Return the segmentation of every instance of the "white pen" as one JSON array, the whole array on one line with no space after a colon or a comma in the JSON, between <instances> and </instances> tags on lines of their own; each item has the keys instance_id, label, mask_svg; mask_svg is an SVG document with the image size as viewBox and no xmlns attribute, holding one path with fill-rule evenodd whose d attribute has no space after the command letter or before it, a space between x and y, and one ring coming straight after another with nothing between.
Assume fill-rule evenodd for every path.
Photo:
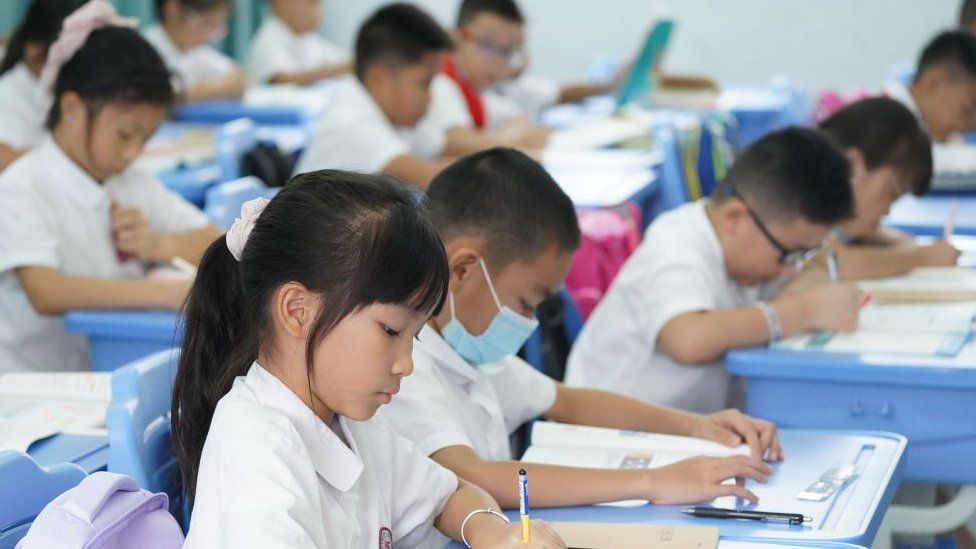
<instances>
[{"instance_id":1,"label":"white pen","mask_svg":"<svg viewBox=\"0 0 976 549\"><path fill-rule=\"evenodd\" d=\"M950 204L943 233L943 240L948 241L952 236L954 232L954 227L959 203L958 199L953 199Z\"/></svg>"},{"instance_id":2,"label":"white pen","mask_svg":"<svg viewBox=\"0 0 976 549\"><path fill-rule=\"evenodd\" d=\"M829 248L826 251L826 261L829 279L831 283L835 283L839 281L839 275L837 253L835 249Z\"/></svg>"}]
</instances>

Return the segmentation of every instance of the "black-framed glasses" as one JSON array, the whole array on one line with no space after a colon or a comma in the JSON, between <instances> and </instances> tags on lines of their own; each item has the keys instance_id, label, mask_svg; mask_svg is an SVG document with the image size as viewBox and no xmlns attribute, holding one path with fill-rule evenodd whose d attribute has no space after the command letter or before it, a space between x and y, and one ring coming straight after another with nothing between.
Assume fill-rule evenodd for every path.
<instances>
[{"instance_id":1,"label":"black-framed glasses","mask_svg":"<svg viewBox=\"0 0 976 549\"><path fill-rule=\"evenodd\" d=\"M801 263L806 262L820 252L823 247L823 242L811 248L805 248L791 249L782 244L779 240L774 237L760 218L755 212L747 200L730 185L725 185L725 189L727 194L740 200L746 207L748 213L753 222L768 241L780 254L778 261L782 264Z\"/></svg>"}]
</instances>

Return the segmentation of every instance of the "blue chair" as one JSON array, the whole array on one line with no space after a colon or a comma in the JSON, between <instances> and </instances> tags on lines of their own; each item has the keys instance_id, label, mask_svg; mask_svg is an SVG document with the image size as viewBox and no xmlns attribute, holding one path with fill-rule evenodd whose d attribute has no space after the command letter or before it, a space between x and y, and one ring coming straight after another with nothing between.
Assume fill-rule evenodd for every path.
<instances>
[{"instance_id":1,"label":"blue chair","mask_svg":"<svg viewBox=\"0 0 976 549\"><path fill-rule=\"evenodd\" d=\"M684 170L682 166L682 157L677 129L672 121L657 124L653 129L653 135L656 143L662 150L664 157L660 167L660 200L654 216L679 206L688 201ZM651 220L649 215L643 222L648 225Z\"/></svg>"},{"instance_id":2,"label":"blue chair","mask_svg":"<svg viewBox=\"0 0 976 549\"><path fill-rule=\"evenodd\" d=\"M0 486L2 490L0 497L0 549L12 549L27 533L34 519L49 502L62 493L75 486L87 475L80 467L72 463L64 463L46 469L42 468L28 455L22 452L10 450L0 453Z\"/></svg>"},{"instance_id":3,"label":"blue chair","mask_svg":"<svg viewBox=\"0 0 976 549\"><path fill-rule=\"evenodd\" d=\"M109 456L108 471L129 475L144 489L154 492L165 492L169 497L170 511L179 521L182 513L183 492L178 462L172 447L170 417L173 387L179 356L179 349L175 348L155 353L114 371L112 378L112 400L107 410L106 421L109 438Z\"/></svg>"},{"instance_id":4,"label":"blue chair","mask_svg":"<svg viewBox=\"0 0 976 549\"><path fill-rule=\"evenodd\" d=\"M217 226L224 230L229 230L234 221L240 214L242 205L249 200L261 197L269 196L269 189L258 177L248 176L217 185L207 191L204 211Z\"/></svg>"},{"instance_id":5,"label":"blue chair","mask_svg":"<svg viewBox=\"0 0 976 549\"><path fill-rule=\"evenodd\" d=\"M224 124L218 128L215 137L215 160L220 169L220 182L233 180L240 177L241 160L244 154L254 148L257 144L256 128L254 121L244 118L240 118Z\"/></svg>"}]
</instances>

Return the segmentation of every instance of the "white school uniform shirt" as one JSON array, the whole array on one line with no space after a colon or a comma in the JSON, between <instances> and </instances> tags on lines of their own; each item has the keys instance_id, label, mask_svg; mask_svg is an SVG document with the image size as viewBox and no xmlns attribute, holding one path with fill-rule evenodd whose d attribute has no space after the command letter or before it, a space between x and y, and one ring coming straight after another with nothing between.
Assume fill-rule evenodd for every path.
<instances>
[{"instance_id":1,"label":"white school uniform shirt","mask_svg":"<svg viewBox=\"0 0 976 549\"><path fill-rule=\"evenodd\" d=\"M3 213L0 217L0 372L24 370L83 370L90 369L86 337L66 332L61 316L41 315L36 312L19 283L14 270L26 266L44 266L54 268L64 275L119 279L140 278L144 269L139 261L118 262L111 235L110 202L112 198L121 205L139 208L147 219L152 232L179 233L206 227L210 221L197 208L166 188L152 176L133 167L99 184L69 158L48 135L39 146L15 161L0 176L0 193L3 203Z\"/></svg>"},{"instance_id":2,"label":"white school uniform shirt","mask_svg":"<svg viewBox=\"0 0 976 549\"><path fill-rule=\"evenodd\" d=\"M388 549L416 547L432 528L432 522L458 487L457 477L422 454L408 441L398 436L380 416L361 422L339 417L333 431L278 379L255 362L244 377L237 377L229 393L218 402L202 452L196 487L194 507L185 549L310 548Z\"/></svg>"},{"instance_id":3,"label":"white school uniform shirt","mask_svg":"<svg viewBox=\"0 0 976 549\"><path fill-rule=\"evenodd\" d=\"M702 413L711 413L727 407L730 401L730 382L722 361L699 365L686 365L675 362L657 346L658 333L667 322L683 313L744 307L771 296L781 285L781 281L753 287L742 286L730 278L725 268L723 252L705 210L708 199L703 199L677 208L658 217L649 228L641 245L624 265L604 297L585 324L572 349L567 366L566 384L570 386L599 388L619 392L650 403Z\"/></svg>"},{"instance_id":4,"label":"white school uniform shirt","mask_svg":"<svg viewBox=\"0 0 976 549\"><path fill-rule=\"evenodd\" d=\"M431 83L431 104L421 124L444 131L453 127L475 128L475 126L460 86L449 77L443 74L438 74ZM499 85L480 93L485 112L485 129L496 129L518 118L527 117L532 118L543 106L527 108L534 104L528 93L520 97L517 91L507 92L509 85L512 90L518 90L516 82ZM526 100L525 104L520 103L519 99ZM558 86L555 94L558 99ZM549 102L543 98L542 103Z\"/></svg>"},{"instance_id":5,"label":"white school uniform shirt","mask_svg":"<svg viewBox=\"0 0 976 549\"><path fill-rule=\"evenodd\" d=\"M29 149L39 145L45 133L44 124L52 103L49 92L43 89L38 80L23 63L18 63L7 72L0 77L0 142L15 149Z\"/></svg>"},{"instance_id":6,"label":"white school uniform shirt","mask_svg":"<svg viewBox=\"0 0 976 549\"><path fill-rule=\"evenodd\" d=\"M400 391L382 412L399 434L412 441L423 454L428 455L448 446L468 446L481 458L487 460L513 460L509 436L524 423L539 416L553 406L556 396L556 383L513 354L489 365L474 366L461 357L431 326L424 326L414 345L413 352L414 372L402 380ZM432 532L424 543L424 547L443 547L448 540L438 532Z\"/></svg>"},{"instance_id":7,"label":"white school uniform shirt","mask_svg":"<svg viewBox=\"0 0 976 549\"><path fill-rule=\"evenodd\" d=\"M414 373L402 380L401 389L384 412L399 434L413 441L421 452L429 455L445 447L459 445L471 447L483 460L512 460L509 435L525 422L537 417L552 407L556 397L556 383L513 354L489 365L475 366L464 360L431 326L424 326L413 349Z\"/></svg>"},{"instance_id":8,"label":"white school uniform shirt","mask_svg":"<svg viewBox=\"0 0 976 549\"><path fill-rule=\"evenodd\" d=\"M505 99L515 104L522 113L533 116L541 111L558 103L561 90L560 84L555 81L529 74L524 74L515 79L501 82L492 87L488 93Z\"/></svg>"},{"instance_id":9,"label":"white school uniform shirt","mask_svg":"<svg viewBox=\"0 0 976 549\"><path fill-rule=\"evenodd\" d=\"M171 40L161 25L156 24L146 28L143 32L144 37L159 53L165 64L174 75L174 86L181 91L191 88L202 82L231 73L236 65L231 58L209 45L203 45L187 50L180 50Z\"/></svg>"},{"instance_id":10,"label":"white school uniform shirt","mask_svg":"<svg viewBox=\"0 0 976 549\"><path fill-rule=\"evenodd\" d=\"M360 82L353 77L347 77L337 84L326 111L319 120L312 139L296 165L295 174L324 169L340 169L370 173L381 172L385 166L398 156L409 154L429 160L438 157L444 146L444 133L427 127L401 128L393 125Z\"/></svg>"},{"instance_id":11,"label":"white school uniform shirt","mask_svg":"<svg viewBox=\"0 0 976 549\"><path fill-rule=\"evenodd\" d=\"M253 80L260 83L267 83L275 73L305 72L340 63L348 59L348 55L316 32L297 34L280 19L272 14L267 17L258 30L253 40L247 63L248 71Z\"/></svg>"}]
</instances>

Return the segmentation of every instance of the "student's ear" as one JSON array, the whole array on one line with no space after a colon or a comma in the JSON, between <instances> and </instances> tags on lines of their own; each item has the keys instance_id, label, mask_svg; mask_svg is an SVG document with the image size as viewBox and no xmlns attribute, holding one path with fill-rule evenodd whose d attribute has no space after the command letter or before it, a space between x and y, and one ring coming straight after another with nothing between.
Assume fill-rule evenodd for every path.
<instances>
[{"instance_id":1,"label":"student's ear","mask_svg":"<svg viewBox=\"0 0 976 549\"><path fill-rule=\"evenodd\" d=\"M59 100L60 118L60 124L73 125L84 122L87 116L87 107L83 99L75 91L69 91L62 94Z\"/></svg>"},{"instance_id":2,"label":"student's ear","mask_svg":"<svg viewBox=\"0 0 976 549\"><path fill-rule=\"evenodd\" d=\"M374 94L388 86L389 81L392 77L392 68L383 63L373 63L366 71L363 81L363 85L369 91Z\"/></svg>"},{"instance_id":3,"label":"student's ear","mask_svg":"<svg viewBox=\"0 0 976 549\"><path fill-rule=\"evenodd\" d=\"M745 223L751 222L746 205L740 200L736 198L728 198L718 209L717 221L721 232L727 235L736 235L741 230Z\"/></svg>"},{"instance_id":4,"label":"student's ear","mask_svg":"<svg viewBox=\"0 0 976 549\"><path fill-rule=\"evenodd\" d=\"M856 148L850 147L844 151L849 163L851 167L851 183L853 187L856 187L863 181L867 174L867 168L863 152Z\"/></svg>"},{"instance_id":5,"label":"student's ear","mask_svg":"<svg viewBox=\"0 0 976 549\"><path fill-rule=\"evenodd\" d=\"M479 258L484 258L485 254L484 246L480 239L465 237L455 243L451 243L447 250L449 269L449 284L452 291L474 276L482 276Z\"/></svg>"},{"instance_id":6,"label":"student's ear","mask_svg":"<svg viewBox=\"0 0 976 549\"><path fill-rule=\"evenodd\" d=\"M320 299L303 285L295 282L290 282L281 286L275 293L272 303L273 310L272 315L279 327L292 338L301 339L305 338L315 318Z\"/></svg>"}]
</instances>

